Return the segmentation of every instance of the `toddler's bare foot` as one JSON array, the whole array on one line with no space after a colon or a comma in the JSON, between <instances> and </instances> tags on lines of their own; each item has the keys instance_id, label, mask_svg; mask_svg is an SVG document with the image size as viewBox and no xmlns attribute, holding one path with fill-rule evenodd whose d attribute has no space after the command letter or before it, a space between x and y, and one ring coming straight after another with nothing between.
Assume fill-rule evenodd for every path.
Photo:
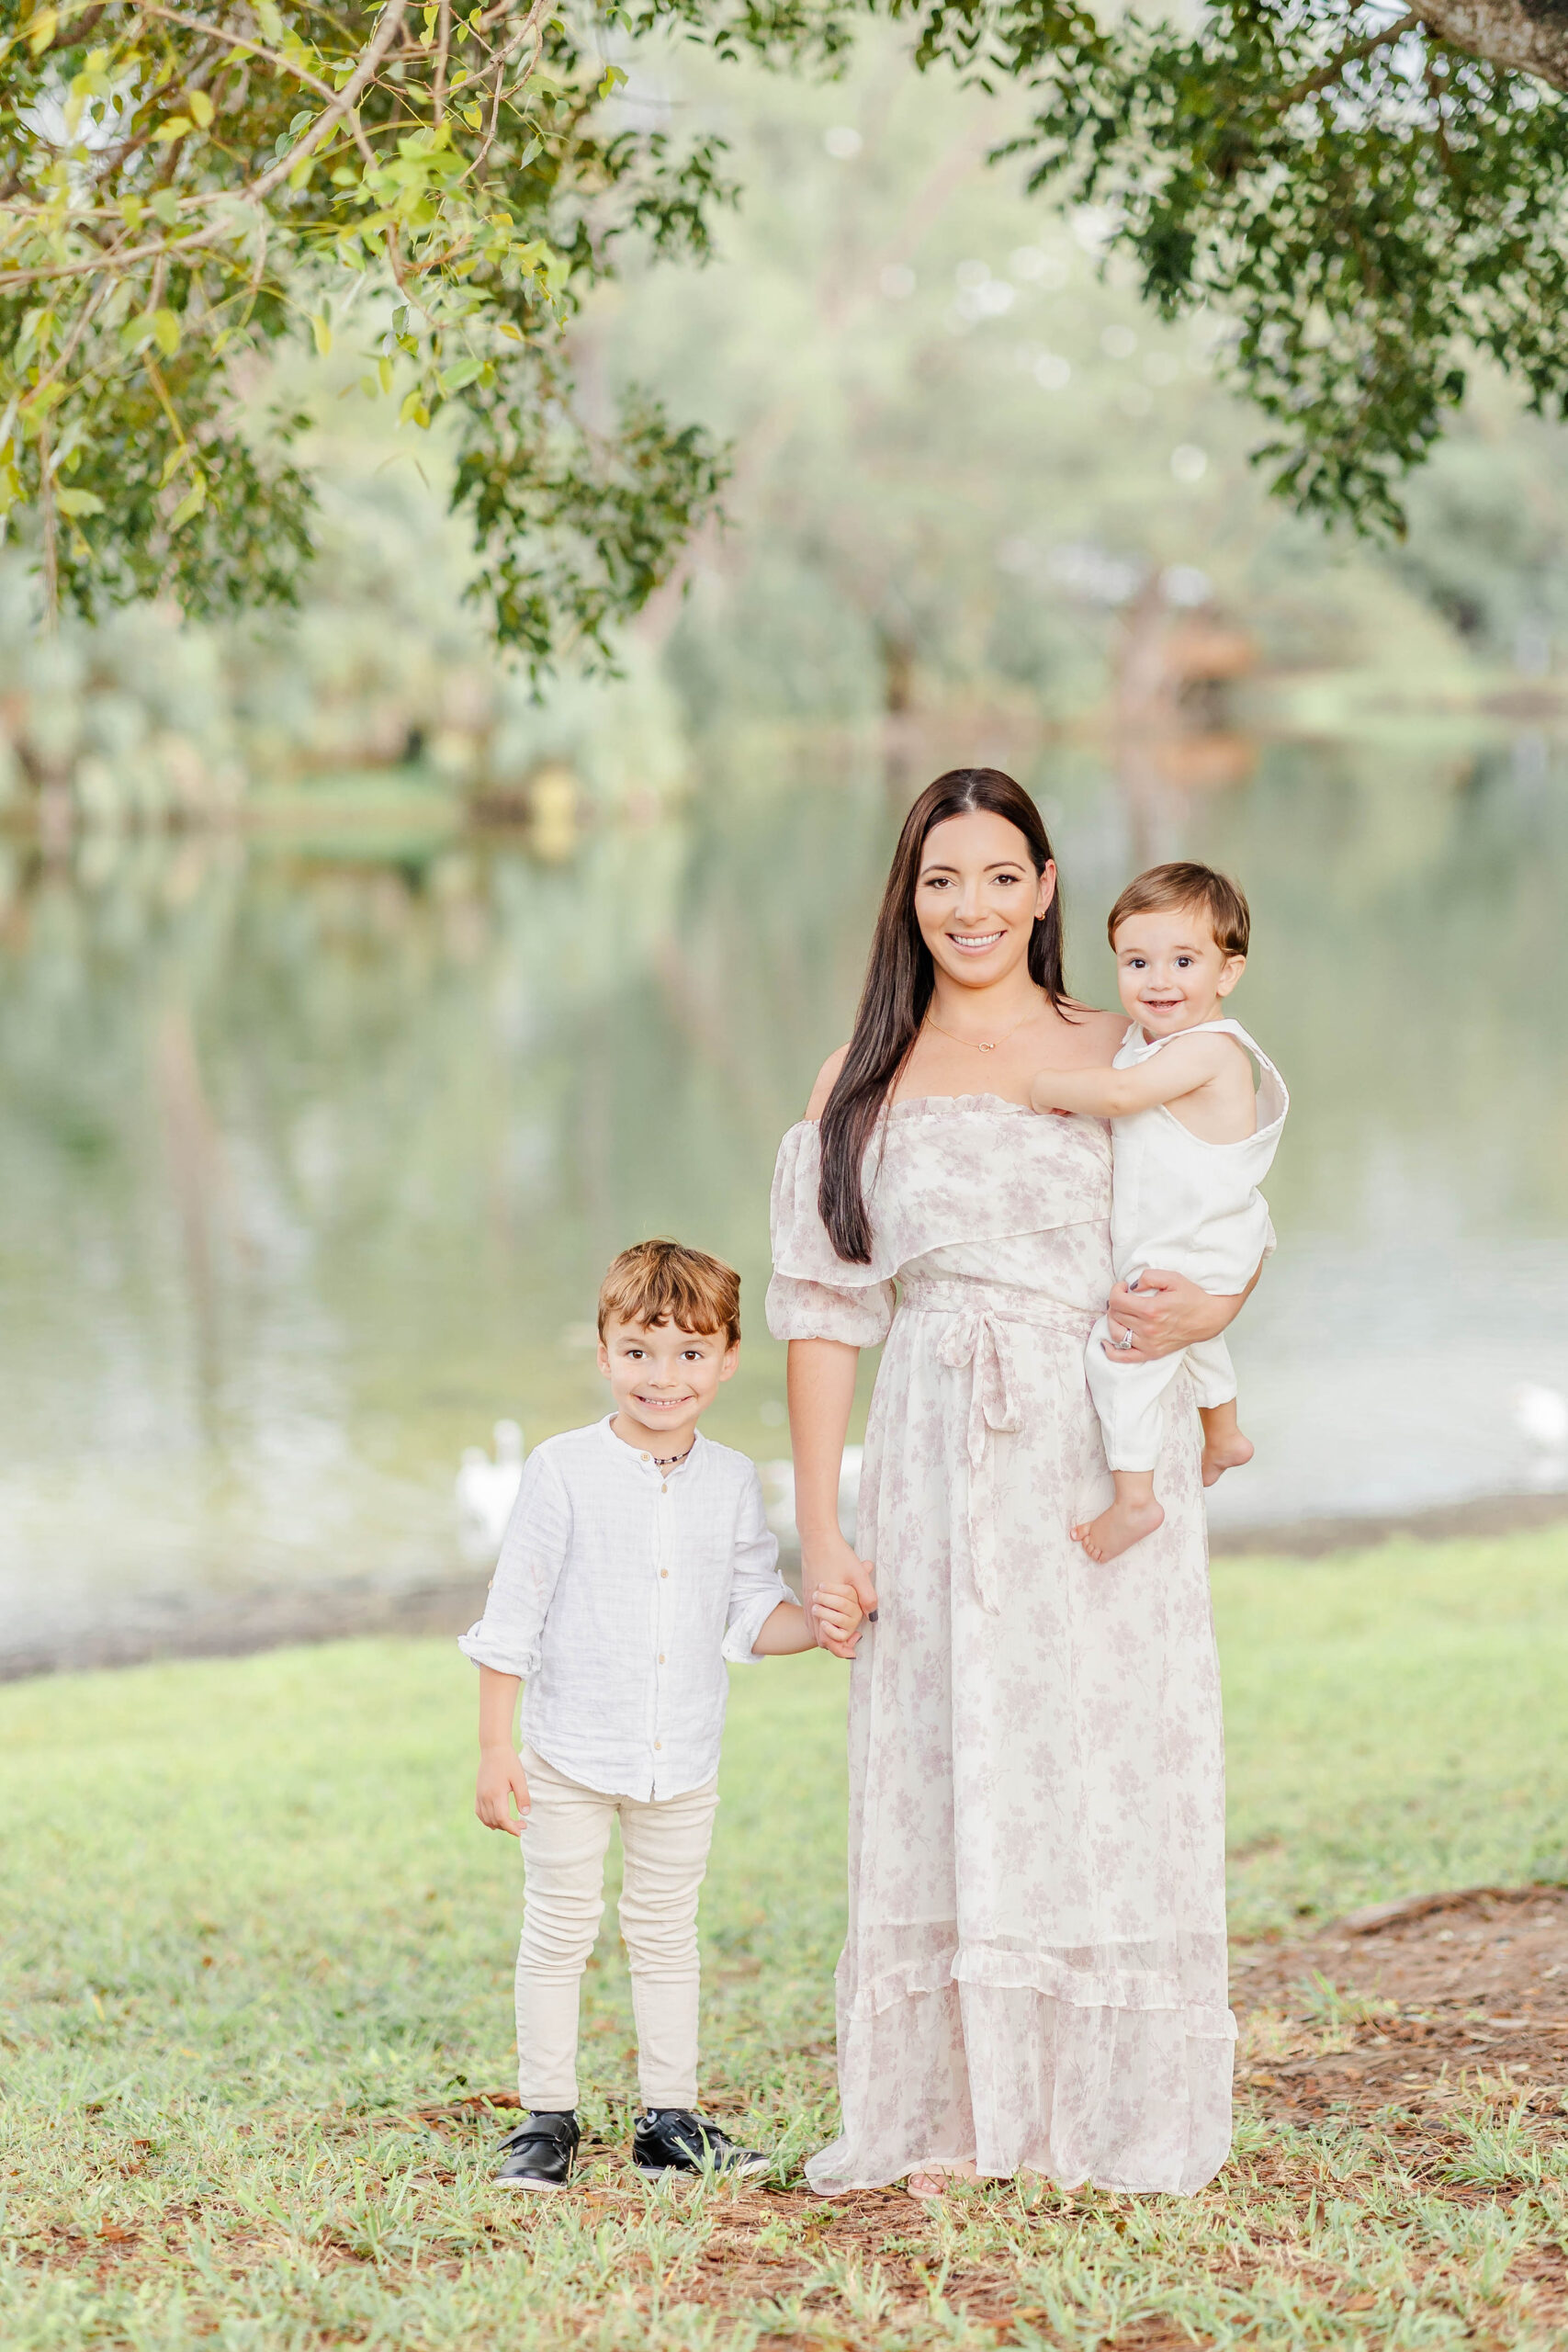
<instances>
[{"instance_id":1,"label":"toddler's bare foot","mask_svg":"<svg viewBox=\"0 0 1568 2352\"><path fill-rule=\"evenodd\" d=\"M1110 1562L1152 1533L1163 1523L1165 1514L1160 1505L1151 1498L1145 1500L1118 1499L1091 1522L1077 1524L1072 1529L1073 1539L1082 1544L1087 1555L1098 1562Z\"/></svg>"},{"instance_id":2,"label":"toddler's bare foot","mask_svg":"<svg viewBox=\"0 0 1568 2352\"><path fill-rule=\"evenodd\" d=\"M977 2177L976 2165L971 2161L943 2165L928 2165L910 2174L907 2181L908 2191L913 2197L924 2199L939 2198L944 2194L950 2183L955 2180L973 2181Z\"/></svg>"},{"instance_id":3,"label":"toddler's bare foot","mask_svg":"<svg viewBox=\"0 0 1568 2352\"><path fill-rule=\"evenodd\" d=\"M1201 1458L1202 1483L1206 1487L1214 1485L1225 1470L1244 1465L1253 1458L1255 1449L1251 1442L1237 1430L1222 1438L1206 1438Z\"/></svg>"}]
</instances>

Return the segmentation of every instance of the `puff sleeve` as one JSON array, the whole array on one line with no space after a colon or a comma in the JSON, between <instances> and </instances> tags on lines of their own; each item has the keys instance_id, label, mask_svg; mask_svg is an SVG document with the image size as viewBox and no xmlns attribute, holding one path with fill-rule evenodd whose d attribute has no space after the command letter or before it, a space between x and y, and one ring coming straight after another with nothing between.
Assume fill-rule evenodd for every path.
<instances>
[{"instance_id":1,"label":"puff sleeve","mask_svg":"<svg viewBox=\"0 0 1568 2352\"><path fill-rule=\"evenodd\" d=\"M777 1157L771 1200L773 1272L765 1302L770 1334L776 1340L824 1339L857 1347L879 1345L886 1337L897 1302L891 1269L851 1264L838 1256L821 1221L817 1204L821 1163L818 1123L804 1121L786 1133Z\"/></svg>"}]
</instances>

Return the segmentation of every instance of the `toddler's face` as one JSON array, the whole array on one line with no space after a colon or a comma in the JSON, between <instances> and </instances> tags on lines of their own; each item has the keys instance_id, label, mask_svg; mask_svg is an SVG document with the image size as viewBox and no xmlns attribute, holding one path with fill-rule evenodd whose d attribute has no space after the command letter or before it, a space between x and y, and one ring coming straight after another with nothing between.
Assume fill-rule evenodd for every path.
<instances>
[{"instance_id":1,"label":"toddler's face","mask_svg":"<svg viewBox=\"0 0 1568 2352\"><path fill-rule=\"evenodd\" d=\"M724 1332L697 1333L671 1323L652 1325L612 1321L598 1351L599 1370L608 1380L621 1422L660 1438L691 1427L713 1400L721 1383L734 1375L739 1346L730 1346Z\"/></svg>"},{"instance_id":2,"label":"toddler's face","mask_svg":"<svg viewBox=\"0 0 1568 2352\"><path fill-rule=\"evenodd\" d=\"M1151 1038L1173 1034L1217 1017L1222 1002L1241 977L1246 958L1228 955L1214 939L1207 916L1201 908L1175 908L1129 915L1118 928L1115 944L1119 989L1124 1009Z\"/></svg>"}]
</instances>

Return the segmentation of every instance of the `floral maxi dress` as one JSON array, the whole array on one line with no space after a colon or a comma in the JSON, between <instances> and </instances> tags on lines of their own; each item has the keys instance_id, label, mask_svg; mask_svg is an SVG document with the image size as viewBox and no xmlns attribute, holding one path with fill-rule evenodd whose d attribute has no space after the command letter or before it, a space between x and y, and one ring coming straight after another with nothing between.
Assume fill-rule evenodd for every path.
<instances>
[{"instance_id":1,"label":"floral maxi dress","mask_svg":"<svg viewBox=\"0 0 1568 2352\"><path fill-rule=\"evenodd\" d=\"M885 1345L866 1434L857 1548L875 1564L880 1621L863 1634L850 1681L849 1933L836 1977L842 2135L807 2165L811 2187L824 2195L886 2184L922 2164L973 2160L984 2177L1033 2168L1067 2186L1191 2193L1213 2177L1229 2151L1234 2023L1227 2006L1222 1710L1209 1597L1197 1414L1185 1370L1168 1391L1156 1484L1164 1526L1113 1563L1096 1566L1070 1538L1070 1523L1111 1491L1083 1368L1084 1343L1111 1288L1109 1136L1098 1121L1039 1115L992 1095L895 1104L866 1161L874 1252L869 1267L839 1260L818 1218L818 1128L804 1122L784 1136L774 1178L769 1323L774 1336Z\"/></svg>"}]
</instances>

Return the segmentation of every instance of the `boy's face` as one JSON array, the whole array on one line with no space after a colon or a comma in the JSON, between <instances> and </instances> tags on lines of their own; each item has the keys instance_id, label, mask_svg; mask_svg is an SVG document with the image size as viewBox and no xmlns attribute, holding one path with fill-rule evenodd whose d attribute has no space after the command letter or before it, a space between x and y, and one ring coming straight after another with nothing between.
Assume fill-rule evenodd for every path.
<instances>
[{"instance_id":1,"label":"boy's face","mask_svg":"<svg viewBox=\"0 0 1568 2352\"><path fill-rule=\"evenodd\" d=\"M697 1333L671 1323L653 1325L611 1321L598 1350L599 1369L609 1382L615 1407L618 1435L660 1455L683 1451L701 1415L712 1402L720 1385L733 1376L738 1364L739 1344L729 1344L724 1332Z\"/></svg>"},{"instance_id":2,"label":"boy's face","mask_svg":"<svg viewBox=\"0 0 1568 2352\"><path fill-rule=\"evenodd\" d=\"M1180 907L1129 915L1118 928L1115 943L1119 989L1123 1008L1151 1038L1171 1035L1213 1018L1245 970L1245 956L1226 954L1215 940L1207 916L1199 907Z\"/></svg>"}]
</instances>

